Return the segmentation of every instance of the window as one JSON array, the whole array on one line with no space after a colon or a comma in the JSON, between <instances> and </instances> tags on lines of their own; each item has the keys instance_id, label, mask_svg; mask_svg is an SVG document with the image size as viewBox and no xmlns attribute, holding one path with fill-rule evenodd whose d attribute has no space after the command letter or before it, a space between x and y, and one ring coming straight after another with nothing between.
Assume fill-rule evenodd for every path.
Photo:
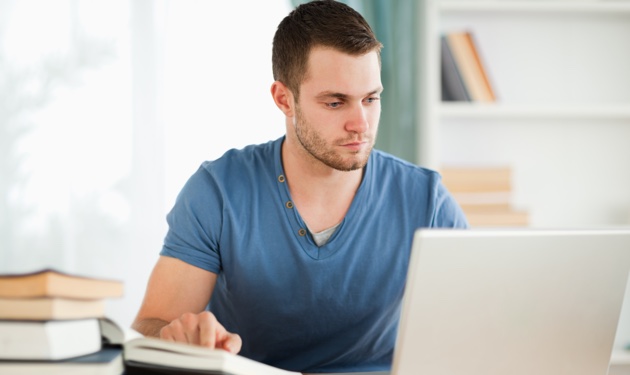
<instances>
[{"instance_id":1,"label":"window","mask_svg":"<svg viewBox=\"0 0 630 375\"><path fill-rule=\"evenodd\" d=\"M122 279L126 287L125 299L108 302L109 315L123 324L130 324L143 296L148 276L157 257L166 228L165 217L182 185L203 160L215 159L228 149L277 138L284 133L284 118L271 99L271 42L278 22L290 11L289 1L263 2L252 0L236 2L211 2L199 0L141 2L90 0L45 1L45 0L0 1L0 273L26 272L45 267L94 276Z\"/></svg>"}]
</instances>

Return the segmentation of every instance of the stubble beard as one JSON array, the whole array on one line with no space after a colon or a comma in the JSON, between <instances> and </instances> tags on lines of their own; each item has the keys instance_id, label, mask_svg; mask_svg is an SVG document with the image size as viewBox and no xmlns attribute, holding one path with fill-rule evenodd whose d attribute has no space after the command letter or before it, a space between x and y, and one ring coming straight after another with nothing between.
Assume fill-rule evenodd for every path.
<instances>
[{"instance_id":1,"label":"stubble beard","mask_svg":"<svg viewBox=\"0 0 630 375\"><path fill-rule=\"evenodd\" d=\"M296 108L296 117L294 125L296 132L297 139L305 150L314 158L329 167L339 171L352 171L362 169L367 163L371 152L373 148L373 141L364 137L360 140L370 142L369 148L365 151L358 151L349 153L355 157L345 158L338 152L334 150L334 146L357 140L355 136L344 140L337 140L333 142L333 146L328 146L325 141L317 132L305 119L298 105Z\"/></svg>"}]
</instances>

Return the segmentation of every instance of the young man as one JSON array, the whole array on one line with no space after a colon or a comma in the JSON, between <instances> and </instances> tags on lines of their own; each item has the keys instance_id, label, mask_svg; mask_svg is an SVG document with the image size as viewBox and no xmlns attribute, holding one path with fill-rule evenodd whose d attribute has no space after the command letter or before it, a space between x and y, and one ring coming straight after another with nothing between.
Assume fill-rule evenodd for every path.
<instances>
[{"instance_id":1,"label":"young man","mask_svg":"<svg viewBox=\"0 0 630 375\"><path fill-rule=\"evenodd\" d=\"M218 160L204 163L185 185L168 217L169 229L160 258L154 269L134 328L147 335L225 349L285 369L310 372L380 371L390 369L413 232L420 227L467 227L467 222L459 207L441 184L439 175L373 149L380 115L380 45L366 21L348 6L332 1L315 1L298 7L281 22L274 38L272 98L286 117L286 136L268 143L229 151Z\"/></svg>"}]
</instances>

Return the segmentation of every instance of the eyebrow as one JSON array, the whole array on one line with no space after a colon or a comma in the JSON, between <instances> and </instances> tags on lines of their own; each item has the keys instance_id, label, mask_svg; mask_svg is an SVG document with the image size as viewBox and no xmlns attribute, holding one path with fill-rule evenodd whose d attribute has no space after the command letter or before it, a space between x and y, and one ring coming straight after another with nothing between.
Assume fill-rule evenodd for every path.
<instances>
[{"instance_id":1,"label":"eyebrow","mask_svg":"<svg viewBox=\"0 0 630 375\"><path fill-rule=\"evenodd\" d=\"M331 98L333 98L345 100L349 98L350 98L350 96L346 94L338 92L329 91L325 91L320 93L315 97L320 100ZM383 90L383 89L384 88L380 87L376 89L372 91L371 91L361 97L371 96L376 94L380 94Z\"/></svg>"}]
</instances>

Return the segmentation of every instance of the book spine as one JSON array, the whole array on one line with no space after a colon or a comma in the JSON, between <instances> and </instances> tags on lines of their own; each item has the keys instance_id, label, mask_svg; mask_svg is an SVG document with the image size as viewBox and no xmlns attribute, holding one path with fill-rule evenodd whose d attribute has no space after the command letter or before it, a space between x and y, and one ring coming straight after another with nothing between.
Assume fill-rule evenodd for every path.
<instances>
[{"instance_id":1,"label":"book spine","mask_svg":"<svg viewBox=\"0 0 630 375\"><path fill-rule=\"evenodd\" d=\"M469 93L472 101L491 102L495 101L495 96L490 86L485 69L481 63L481 59L478 52L470 32L454 32L446 34L447 41L465 86Z\"/></svg>"},{"instance_id":2,"label":"book spine","mask_svg":"<svg viewBox=\"0 0 630 375\"><path fill-rule=\"evenodd\" d=\"M484 96L484 100L490 102L494 102L496 99L496 97L488 76L487 71L483 62L480 55L479 50L473 36L472 32L466 32L465 35L470 46L470 49L472 53L475 64L478 68L478 73L480 76L479 78L483 87Z\"/></svg>"},{"instance_id":3,"label":"book spine","mask_svg":"<svg viewBox=\"0 0 630 375\"><path fill-rule=\"evenodd\" d=\"M471 101L471 98L465 85L458 67L454 58L446 36L447 35L441 35L441 79L442 101Z\"/></svg>"}]
</instances>

